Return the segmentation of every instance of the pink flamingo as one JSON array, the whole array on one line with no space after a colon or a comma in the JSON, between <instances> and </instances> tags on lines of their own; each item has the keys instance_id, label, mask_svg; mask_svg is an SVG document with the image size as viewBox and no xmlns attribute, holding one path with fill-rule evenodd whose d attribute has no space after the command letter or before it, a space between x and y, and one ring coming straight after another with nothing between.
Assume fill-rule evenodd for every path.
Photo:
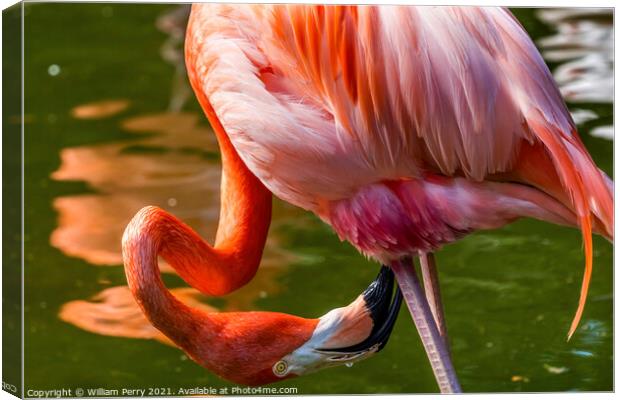
<instances>
[{"instance_id":1,"label":"pink flamingo","mask_svg":"<svg viewBox=\"0 0 620 400\"><path fill-rule=\"evenodd\" d=\"M573 335L584 309L592 267L592 231L613 239L613 182L598 169L583 145L549 71L528 35L510 12L501 8L199 4L193 6L186 38L186 60L191 84L218 138L222 154L222 206L220 223L214 247L204 243L195 233L162 210L148 209L135 216L124 236L125 265L131 290L152 322L206 367L215 370L214 357L245 359L265 382L299 374L324 365L324 359L307 368L309 355L315 354L311 338L317 335L314 325L299 319L287 319L286 328L274 330L279 346L262 345L263 328L282 316L249 317L237 313L228 317L200 315L182 306L163 288L157 270L157 254L164 256L189 284L209 294L225 294L245 284L256 272L269 225L272 194L317 215L360 252L392 269L423 343L441 392L461 391L449 354L433 254L443 245L457 240L475 230L497 228L524 216L581 229L585 247L585 270L578 308L568 334ZM247 339L258 336L259 347L237 346L235 340L214 348L211 339L229 326ZM410 261L413 256L420 257L425 290L420 285Z\"/></svg>"}]
</instances>

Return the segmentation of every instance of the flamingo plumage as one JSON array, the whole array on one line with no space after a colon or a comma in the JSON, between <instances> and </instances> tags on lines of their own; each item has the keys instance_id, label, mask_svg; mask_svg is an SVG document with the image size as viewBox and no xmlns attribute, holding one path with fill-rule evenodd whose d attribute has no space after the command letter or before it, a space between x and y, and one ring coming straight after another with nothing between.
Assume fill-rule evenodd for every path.
<instances>
[{"instance_id":1,"label":"flamingo plumage","mask_svg":"<svg viewBox=\"0 0 620 400\"><path fill-rule=\"evenodd\" d=\"M577 311L568 333L572 336L583 312L592 268L592 231L613 240L613 208L612 181L597 168L582 142L545 62L523 28L509 11L501 8L443 7L194 4L186 35L186 63L191 84L216 134L222 153L222 207L215 247L210 247L187 229L150 252L161 252L187 282L205 293L224 294L245 284L256 272L269 225L271 194L314 213L365 255L392 268L417 327L442 391L461 390L448 353L432 253L476 230L498 228L523 216L580 228L584 240L585 270ZM143 295L140 275L146 254L134 237L144 237L144 225L135 225L125 236L125 264L135 296ZM421 257L427 290L423 293L410 262L413 256ZM144 305L145 312L152 320L154 310Z\"/></svg>"}]
</instances>

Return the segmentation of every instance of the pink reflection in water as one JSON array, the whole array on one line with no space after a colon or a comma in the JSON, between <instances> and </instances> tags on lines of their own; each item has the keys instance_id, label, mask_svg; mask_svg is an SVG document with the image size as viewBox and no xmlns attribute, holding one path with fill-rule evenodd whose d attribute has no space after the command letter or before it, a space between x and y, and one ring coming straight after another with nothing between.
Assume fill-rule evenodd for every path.
<instances>
[{"instance_id":1,"label":"pink reflection in water","mask_svg":"<svg viewBox=\"0 0 620 400\"><path fill-rule=\"evenodd\" d=\"M90 146L67 148L61 152L61 167L51 175L53 179L68 181L83 181L97 193L56 198L53 205L59 216L58 226L52 234L50 243L69 255L81 258L95 265L117 265L122 263L120 241L125 226L138 210L147 205L157 205L170 211L189 224L204 237L213 238L217 224L218 213L220 169L217 163L208 161L198 153L188 153L188 149L218 151L210 129L197 125L198 116L189 114L161 114L132 118L123 122L123 128L137 135L135 140ZM157 133L153 137L144 133Z\"/></svg>"},{"instance_id":2,"label":"pink reflection in water","mask_svg":"<svg viewBox=\"0 0 620 400\"><path fill-rule=\"evenodd\" d=\"M69 256L80 258L94 265L122 268L121 237L127 223L139 209L147 205L157 205L169 211L190 225L205 239L212 242L218 224L220 169L217 144L211 129L202 124L202 116L186 113L164 113L153 115L133 117L122 122L122 128L136 136L132 140L62 149L61 166L51 175L54 180L85 182L94 193L57 197L52 204L58 215L58 224L50 238L51 244ZM67 303L60 312L61 319L82 329L102 335L153 339L168 343L167 339L152 327L142 314L126 286L105 289L90 300L78 300ZM298 259L294 254L281 248L277 233L278 224L304 214L299 210L276 202L271 230L261 265L256 276L249 284L232 294L223 297L223 310L253 310L255 300L279 293L278 278L290 263ZM177 288L172 291L187 304L214 310L199 301L207 298L190 288ZM162 272L171 273L175 272L162 262Z\"/></svg>"},{"instance_id":3,"label":"pink reflection in water","mask_svg":"<svg viewBox=\"0 0 620 400\"><path fill-rule=\"evenodd\" d=\"M130 117L121 122L121 128L135 137L129 140L63 149L60 155L61 165L51 176L57 181L84 181L93 193L59 197L54 200L53 206L58 216L58 223L50 238L51 244L67 255L82 259L94 265L122 268L121 237L127 223L139 209L147 205L157 205L176 215L212 244L215 235L219 214L219 192L221 168L217 142L203 115L179 112L192 94L188 84L183 59L183 45L189 5L180 5L159 17L155 26L168 36L161 49L162 59L175 67L168 112ZM58 315L61 319L80 328L99 335L149 339L171 344L169 340L154 328L143 315L126 286L108 287L88 300L75 300L64 305ZM255 300L276 294L281 290L277 280L291 263L300 258L280 246L278 227L281 223L293 221L305 213L300 210L275 201L271 229L260 268L252 282L223 299L222 311L255 309ZM75 118L88 120L110 117L129 109L129 100L100 100L74 107L70 113ZM192 288L171 288L174 295L188 305L210 311L218 311L203 302L208 299ZM160 262L162 272L175 273L170 267ZM98 282L106 286L110 282Z\"/></svg>"},{"instance_id":4,"label":"pink reflection in water","mask_svg":"<svg viewBox=\"0 0 620 400\"><path fill-rule=\"evenodd\" d=\"M169 339L150 324L134 300L127 286L118 286L106 289L95 296L89 301L77 300L66 303L60 310L59 317L64 321L74 325L84 330L106 336L110 336L143 339L153 339L169 345L175 346ZM192 307L200 309L207 312L216 311L214 308L200 301L201 295L196 290L189 288L179 288L171 290L175 297Z\"/></svg>"},{"instance_id":5,"label":"pink reflection in water","mask_svg":"<svg viewBox=\"0 0 620 400\"><path fill-rule=\"evenodd\" d=\"M109 117L117 114L123 111L129 107L129 101L125 100L105 100L74 107L71 111L71 115L75 118L80 119L97 119Z\"/></svg>"}]
</instances>

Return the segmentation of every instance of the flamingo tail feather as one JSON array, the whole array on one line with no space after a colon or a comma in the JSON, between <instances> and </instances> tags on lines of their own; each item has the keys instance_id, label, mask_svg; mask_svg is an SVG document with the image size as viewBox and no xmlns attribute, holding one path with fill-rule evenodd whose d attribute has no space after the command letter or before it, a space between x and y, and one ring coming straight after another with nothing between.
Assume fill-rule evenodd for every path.
<instances>
[{"instance_id":1,"label":"flamingo tail feather","mask_svg":"<svg viewBox=\"0 0 620 400\"><path fill-rule=\"evenodd\" d=\"M584 311L593 265L592 223L593 219L600 221L604 233L608 238L613 239L613 198L612 187L609 183L609 179L597 168L575 132L571 135L566 134L548 123L529 122L530 127L545 146L555 168L564 191L568 197L574 209L584 242L585 265L578 306L568 332L567 341L571 338L578 326Z\"/></svg>"}]
</instances>

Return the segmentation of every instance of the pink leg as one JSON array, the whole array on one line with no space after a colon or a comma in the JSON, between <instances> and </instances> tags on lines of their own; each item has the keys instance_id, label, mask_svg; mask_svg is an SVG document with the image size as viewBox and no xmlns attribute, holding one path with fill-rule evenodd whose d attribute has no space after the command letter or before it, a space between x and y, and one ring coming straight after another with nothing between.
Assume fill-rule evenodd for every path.
<instances>
[{"instance_id":1,"label":"pink leg","mask_svg":"<svg viewBox=\"0 0 620 400\"><path fill-rule=\"evenodd\" d=\"M413 266L409 260L400 260L391 264L392 271L393 270L404 298L417 329L428 357L441 393L455 393L462 392L444 340L440 335L432 313Z\"/></svg>"},{"instance_id":2,"label":"pink leg","mask_svg":"<svg viewBox=\"0 0 620 400\"><path fill-rule=\"evenodd\" d=\"M425 295L428 302L440 335L444 340L449 351L449 346L442 303L437 271L434 254L432 253L424 253L419 257L422 274Z\"/></svg>"}]
</instances>

